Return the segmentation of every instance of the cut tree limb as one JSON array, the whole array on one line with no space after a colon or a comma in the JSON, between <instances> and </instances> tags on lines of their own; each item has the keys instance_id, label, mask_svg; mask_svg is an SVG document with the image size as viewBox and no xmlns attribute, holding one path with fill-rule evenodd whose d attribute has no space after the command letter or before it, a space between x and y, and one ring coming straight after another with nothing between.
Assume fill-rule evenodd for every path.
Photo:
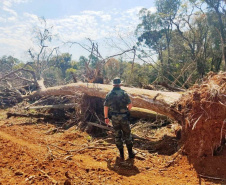
<instances>
[{"instance_id":1,"label":"cut tree limb","mask_svg":"<svg viewBox=\"0 0 226 185\"><path fill-rule=\"evenodd\" d=\"M177 92L169 92L155 91L143 89L134 88L122 87L129 95L131 99L134 106L137 107L152 110L158 113L159 113L176 120L182 120L182 115L172 106L181 98L182 94ZM48 88L44 90L40 90L30 95L22 97L25 98L31 98L36 96L59 95L74 95L79 93L83 93L88 95L89 96L104 98L105 98L106 94L112 89L112 85L97 84L85 83L74 83L66 85Z\"/></svg>"},{"instance_id":2,"label":"cut tree limb","mask_svg":"<svg viewBox=\"0 0 226 185\"><path fill-rule=\"evenodd\" d=\"M56 180L51 177L45 172L43 170L39 169L39 171L43 173L45 177L49 178L52 182L52 184L57 185L58 183Z\"/></svg>"},{"instance_id":3,"label":"cut tree limb","mask_svg":"<svg viewBox=\"0 0 226 185\"><path fill-rule=\"evenodd\" d=\"M35 114L29 113L27 114L13 113L8 112L7 114L7 118L14 117L27 117L42 118L51 119L55 119L59 120L59 117L56 117L52 115L48 114Z\"/></svg>"},{"instance_id":4,"label":"cut tree limb","mask_svg":"<svg viewBox=\"0 0 226 185\"><path fill-rule=\"evenodd\" d=\"M45 90L46 88L44 84L44 79L42 78L39 80L37 80L38 88L39 86L40 90Z\"/></svg>"},{"instance_id":5,"label":"cut tree limb","mask_svg":"<svg viewBox=\"0 0 226 185\"><path fill-rule=\"evenodd\" d=\"M113 131L114 131L113 127L111 126L106 126L91 122L88 122L88 124L93 126L101 128L106 130ZM133 134L131 134L134 139L136 139L147 140L145 139Z\"/></svg>"},{"instance_id":6,"label":"cut tree limb","mask_svg":"<svg viewBox=\"0 0 226 185\"><path fill-rule=\"evenodd\" d=\"M110 126L106 126L95 123L91 122L88 122L88 124L93 126L101 128L106 130L113 131L115 130Z\"/></svg>"},{"instance_id":7,"label":"cut tree limb","mask_svg":"<svg viewBox=\"0 0 226 185\"><path fill-rule=\"evenodd\" d=\"M72 108L76 106L77 105L79 104L75 103L71 103L69 104L64 104L52 105L38 106L27 107L24 109L59 109L68 108Z\"/></svg>"}]
</instances>

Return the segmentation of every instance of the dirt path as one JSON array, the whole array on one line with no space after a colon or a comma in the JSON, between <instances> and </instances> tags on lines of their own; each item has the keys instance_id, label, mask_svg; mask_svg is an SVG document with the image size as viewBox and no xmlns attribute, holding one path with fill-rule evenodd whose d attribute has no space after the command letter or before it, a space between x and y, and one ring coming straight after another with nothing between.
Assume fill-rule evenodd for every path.
<instances>
[{"instance_id":1,"label":"dirt path","mask_svg":"<svg viewBox=\"0 0 226 185\"><path fill-rule=\"evenodd\" d=\"M170 148L175 139L171 138L163 145L157 143L160 141L149 141L145 146L151 147L156 144L158 151L152 152L141 148L144 144L140 141L135 141L135 148L138 152L137 158L133 160L128 159L123 162L117 158L118 153L114 145L111 138L101 138L95 139L86 134L79 131L74 128L69 129L63 133L47 134L55 127L52 125L39 123L37 124L31 123L29 119L10 118L9 120L5 120L4 114L1 111L0 118L0 185L10 184L64 184L68 183L75 184L168 184L212 184L208 179L198 178L196 171L189 163L186 157L179 155L176 159L177 153L171 154L163 152L167 149L166 143Z\"/></svg>"},{"instance_id":2,"label":"dirt path","mask_svg":"<svg viewBox=\"0 0 226 185\"><path fill-rule=\"evenodd\" d=\"M38 151L37 150L38 147L39 149L41 148L36 145L28 142L28 141L20 139L21 138L15 137L4 132L0 131L0 137L4 139L2 140L10 140L11 143L12 141L12 143L20 145L22 147L26 147L34 151Z\"/></svg>"}]
</instances>

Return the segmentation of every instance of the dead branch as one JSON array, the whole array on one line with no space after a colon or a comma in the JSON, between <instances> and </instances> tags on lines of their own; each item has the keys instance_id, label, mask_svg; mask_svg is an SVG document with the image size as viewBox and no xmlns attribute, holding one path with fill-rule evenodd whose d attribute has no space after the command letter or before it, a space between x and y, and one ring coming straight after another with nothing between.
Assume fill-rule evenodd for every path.
<instances>
[{"instance_id":1,"label":"dead branch","mask_svg":"<svg viewBox=\"0 0 226 185\"><path fill-rule=\"evenodd\" d=\"M107 146L103 147L92 146L88 146L77 150L66 150L56 145L50 144L48 145L53 146L60 150L61 150L66 152L66 154L70 154L72 152L77 152L77 153L87 149L94 149L107 150L107 148L116 148L114 147Z\"/></svg>"},{"instance_id":2,"label":"dead branch","mask_svg":"<svg viewBox=\"0 0 226 185\"><path fill-rule=\"evenodd\" d=\"M109 126L106 126L95 123L91 122L87 122L88 124L93 126L107 130L112 131L114 131L113 127Z\"/></svg>"},{"instance_id":3,"label":"dead branch","mask_svg":"<svg viewBox=\"0 0 226 185\"><path fill-rule=\"evenodd\" d=\"M46 88L44 84L44 79L42 78L39 80L37 80L38 88L41 90L45 90Z\"/></svg>"},{"instance_id":4,"label":"dead branch","mask_svg":"<svg viewBox=\"0 0 226 185\"><path fill-rule=\"evenodd\" d=\"M104 59L105 61L111 58L118 56L120 56L128 52L134 51L132 52L134 53L133 62L135 59L136 54L135 50L136 52L135 48L131 48L133 49L129 49L117 54L113 55L110 56Z\"/></svg>"},{"instance_id":5,"label":"dead branch","mask_svg":"<svg viewBox=\"0 0 226 185\"><path fill-rule=\"evenodd\" d=\"M156 84L161 85L167 89L171 91L178 91L185 92L185 90L181 88L178 88L168 85L168 83L164 82L160 82Z\"/></svg>"},{"instance_id":6,"label":"dead branch","mask_svg":"<svg viewBox=\"0 0 226 185\"><path fill-rule=\"evenodd\" d=\"M182 86L182 88L184 88L186 84L190 81L192 76L196 71L196 70L197 69L193 70L187 79Z\"/></svg>"},{"instance_id":7,"label":"dead branch","mask_svg":"<svg viewBox=\"0 0 226 185\"><path fill-rule=\"evenodd\" d=\"M91 122L87 122L88 124L96 127L111 131L115 131L114 130L112 126L106 126ZM131 134L134 139L146 140L148 139L145 139L133 134Z\"/></svg>"},{"instance_id":8,"label":"dead branch","mask_svg":"<svg viewBox=\"0 0 226 185\"><path fill-rule=\"evenodd\" d=\"M51 105L39 106L27 107L24 109L60 109L69 108L73 108L79 104L75 103L71 103L69 104L65 104Z\"/></svg>"},{"instance_id":9,"label":"dead branch","mask_svg":"<svg viewBox=\"0 0 226 185\"><path fill-rule=\"evenodd\" d=\"M185 147L181 147L174 155L173 159L170 161L168 163L165 167L167 168L171 166L176 160L179 155L181 154L184 148Z\"/></svg>"},{"instance_id":10,"label":"dead branch","mask_svg":"<svg viewBox=\"0 0 226 185\"><path fill-rule=\"evenodd\" d=\"M18 78L22 80L25 81L27 81L33 83L39 88L40 88L40 87L36 78L35 72L31 70L25 69L29 64L30 66L30 63L25 64L22 68L21 68L13 71L7 74L0 78L0 81L4 80L11 76L11 75L15 75L17 79ZM24 71L30 73L32 75L33 79L33 81L31 80L25 79L21 77L20 77L16 74L21 71Z\"/></svg>"},{"instance_id":11,"label":"dead branch","mask_svg":"<svg viewBox=\"0 0 226 185\"><path fill-rule=\"evenodd\" d=\"M14 88L12 84L6 80L6 82L9 87L9 89L10 89L16 92L19 96L20 97L22 97L22 95L20 91L18 89Z\"/></svg>"},{"instance_id":12,"label":"dead branch","mask_svg":"<svg viewBox=\"0 0 226 185\"><path fill-rule=\"evenodd\" d=\"M47 147L49 154L48 158L51 160L53 160L55 157L52 152L53 151L49 148L48 144Z\"/></svg>"},{"instance_id":13,"label":"dead branch","mask_svg":"<svg viewBox=\"0 0 226 185\"><path fill-rule=\"evenodd\" d=\"M59 116L58 118L52 115L48 114L35 114L29 113L27 114L13 113L8 112L7 115L7 119L11 117L27 117L42 118L51 119L55 119L59 120Z\"/></svg>"},{"instance_id":14,"label":"dead branch","mask_svg":"<svg viewBox=\"0 0 226 185\"><path fill-rule=\"evenodd\" d=\"M94 56L98 58L98 61L96 65L96 69L94 69L94 70L90 68L90 63L91 59L90 57L88 62L85 62L86 73L87 73L85 78L88 79L88 82L91 83L95 81L95 80L99 75L102 67L108 62L110 58L123 55L124 54L129 52L133 52L134 54L132 64L132 71L133 69L134 62L136 55L136 50L134 46L132 49L130 49L126 50L120 53L106 57L107 58L102 57L102 56L99 51L98 44L93 42L92 40L88 38L87 40L90 42L91 47L86 45L83 45L77 42L67 42L67 44L71 44L71 46L74 44L76 44L80 46L84 49L90 52L90 56ZM131 73L132 75L132 72Z\"/></svg>"},{"instance_id":15,"label":"dead branch","mask_svg":"<svg viewBox=\"0 0 226 185\"><path fill-rule=\"evenodd\" d=\"M175 86L176 83L179 79L189 68L195 64L195 61L191 62L188 66L184 66L181 71L181 72L172 84L172 86Z\"/></svg>"},{"instance_id":16,"label":"dead branch","mask_svg":"<svg viewBox=\"0 0 226 185\"><path fill-rule=\"evenodd\" d=\"M51 130L46 132L45 134L50 135L48 134L53 134L59 132L65 132L61 129L64 127L59 127L55 128Z\"/></svg>"},{"instance_id":17,"label":"dead branch","mask_svg":"<svg viewBox=\"0 0 226 185\"><path fill-rule=\"evenodd\" d=\"M75 150L70 150L67 152L76 152L77 153L87 149L94 149L107 150L109 148L114 149L112 148L116 148L114 147L107 146L103 147L89 146L87 147L85 147L81 149Z\"/></svg>"},{"instance_id":18,"label":"dead branch","mask_svg":"<svg viewBox=\"0 0 226 185\"><path fill-rule=\"evenodd\" d=\"M67 154L71 152L69 151L64 149L56 145L50 144L49 145L54 147L60 150L67 152Z\"/></svg>"},{"instance_id":19,"label":"dead branch","mask_svg":"<svg viewBox=\"0 0 226 185\"><path fill-rule=\"evenodd\" d=\"M205 178L216 180L226 181L226 179L223 178L213 177L200 174L198 174L200 177Z\"/></svg>"},{"instance_id":20,"label":"dead branch","mask_svg":"<svg viewBox=\"0 0 226 185\"><path fill-rule=\"evenodd\" d=\"M45 172L43 170L39 169L40 172L43 173L45 177L49 178L52 182L53 184L57 185L58 183L56 180L51 177Z\"/></svg>"}]
</instances>

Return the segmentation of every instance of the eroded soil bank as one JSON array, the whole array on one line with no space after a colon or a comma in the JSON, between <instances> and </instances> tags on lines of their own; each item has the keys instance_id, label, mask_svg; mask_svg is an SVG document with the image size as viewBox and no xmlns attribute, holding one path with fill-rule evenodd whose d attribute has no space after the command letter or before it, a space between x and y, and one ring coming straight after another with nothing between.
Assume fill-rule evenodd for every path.
<instances>
[{"instance_id":1,"label":"eroded soil bank","mask_svg":"<svg viewBox=\"0 0 226 185\"><path fill-rule=\"evenodd\" d=\"M189 156L189 161L191 162L198 173L207 174L210 176L213 176L221 178L226 178L226 151L225 146L226 142L225 137L226 139L226 73L224 72L218 74L210 73L208 75L204 80L201 85L194 85L187 94L185 94L180 102L179 107L180 112L184 115L185 120L182 124L183 127L182 132L182 141L184 145L184 153Z\"/></svg>"}]
</instances>

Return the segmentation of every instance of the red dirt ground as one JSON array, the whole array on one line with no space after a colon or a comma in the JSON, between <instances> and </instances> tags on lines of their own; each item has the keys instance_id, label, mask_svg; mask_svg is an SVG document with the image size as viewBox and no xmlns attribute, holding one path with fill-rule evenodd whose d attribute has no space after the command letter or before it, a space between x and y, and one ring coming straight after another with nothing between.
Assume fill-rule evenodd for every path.
<instances>
[{"instance_id":1,"label":"red dirt ground","mask_svg":"<svg viewBox=\"0 0 226 185\"><path fill-rule=\"evenodd\" d=\"M182 111L185 117L185 123L183 131L183 135L185 136L185 147L189 156L199 156L197 157L210 156L215 155L218 149L223 147L225 143L226 131L226 73L221 73L217 74L211 73L206 77L206 79L201 85L197 85L192 88L189 93L185 95L180 102Z\"/></svg>"},{"instance_id":2,"label":"red dirt ground","mask_svg":"<svg viewBox=\"0 0 226 185\"><path fill-rule=\"evenodd\" d=\"M36 123L35 120L20 118L14 118L6 119L6 110L0 110L0 185L25 184L143 184L222 184L226 182L221 180L213 181L208 178L204 178L200 177L195 169L186 157L172 149L177 147L177 141L171 128L165 128L157 130L153 134L146 142L135 140L135 148L138 152L137 157L133 160L126 159L125 161L121 161L117 158L118 152L116 148L112 142L112 138L93 138L87 134L78 130L74 126L68 130L49 135L47 132L56 127L50 124ZM145 144L144 149L141 147Z\"/></svg>"}]
</instances>

